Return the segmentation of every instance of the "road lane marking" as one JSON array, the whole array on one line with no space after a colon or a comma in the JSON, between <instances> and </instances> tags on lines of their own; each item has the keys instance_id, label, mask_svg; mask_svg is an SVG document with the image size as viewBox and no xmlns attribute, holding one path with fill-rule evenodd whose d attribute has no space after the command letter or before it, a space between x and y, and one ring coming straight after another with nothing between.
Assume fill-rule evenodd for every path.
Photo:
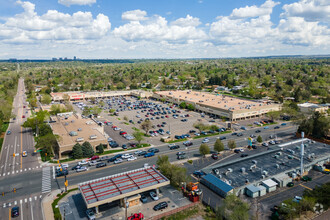
<instances>
[{"instance_id":1,"label":"road lane marking","mask_svg":"<svg viewBox=\"0 0 330 220\"><path fill-rule=\"evenodd\" d=\"M18 136L15 136L14 149L14 153L16 153L17 137ZM13 157L13 166L12 167L14 172L15 164L16 157Z\"/></svg>"},{"instance_id":2,"label":"road lane marking","mask_svg":"<svg viewBox=\"0 0 330 220\"><path fill-rule=\"evenodd\" d=\"M31 196L29 199L30 203L32 200Z\"/></svg>"},{"instance_id":3,"label":"road lane marking","mask_svg":"<svg viewBox=\"0 0 330 220\"><path fill-rule=\"evenodd\" d=\"M3 208L6 208L6 203L4 203L3 206Z\"/></svg>"},{"instance_id":4,"label":"road lane marking","mask_svg":"<svg viewBox=\"0 0 330 220\"><path fill-rule=\"evenodd\" d=\"M8 206L11 207L11 203L9 203Z\"/></svg>"},{"instance_id":5,"label":"road lane marking","mask_svg":"<svg viewBox=\"0 0 330 220\"><path fill-rule=\"evenodd\" d=\"M14 205L17 205L17 201L16 202L15 200Z\"/></svg>"},{"instance_id":6,"label":"road lane marking","mask_svg":"<svg viewBox=\"0 0 330 220\"><path fill-rule=\"evenodd\" d=\"M25 204L27 202L27 198L25 198L24 200Z\"/></svg>"},{"instance_id":7,"label":"road lane marking","mask_svg":"<svg viewBox=\"0 0 330 220\"><path fill-rule=\"evenodd\" d=\"M32 220L34 220L33 211L33 205L31 201L30 205L31 203L31 214Z\"/></svg>"},{"instance_id":8,"label":"road lane marking","mask_svg":"<svg viewBox=\"0 0 330 220\"><path fill-rule=\"evenodd\" d=\"M37 200L37 196L33 197L36 199L34 200Z\"/></svg>"},{"instance_id":9,"label":"road lane marking","mask_svg":"<svg viewBox=\"0 0 330 220\"><path fill-rule=\"evenodd\" d=\"M9 208L9 220L11 220L11 210L13 209Z\"/></svg>"},{"instance_id":10,"label":"road lane marking","mask_svg":"<svg viewBox=\"0 0 330 220\"><path fill-rule=\"evenodd\" d=\"M55 166L51 167L53 168L53 179L55 179Z\"/></svg>"},{"instance_id":11,"label":"road lane marking","mask_svg":"<svg viewBox=\"0 0 330 220\"><path fill-rule=\"evenodd\" d=\"M21 128L21 152L23 152L22 145L23 145L22 142L22 125ZM22 170L22 156L20 157L21 161L21 165L20 167Z\"/></svg>"},{"instance_id":12,"label":"road lane marking","mask_svg":"<svg viewBox=\"0 0 330 220\"><path fill-rule=\"evenodd\" d=\"M310 188L302 184L298 184L301 186L312 191L313 189Z\"/></svg>"},{"instance_id":13,"label":"road lane marking","mask_svg":"<svg viewBox=\"0 0 330 220\"><path fill-rule=\"evenodd\" d=\"M6 169L8 157L10 146L11 145L8 145L7 154L6 158L5 163L4 171L6 171Z\"/></svg>"},{"instance_id":14,"label":"road lane marking","mask_svg":"<svg viewBox=\"0 0 330 220\"><path fill-rule=\"evenodd\" d=\"M20 200L20 204L22 204L22 202L24 201Z\"/></svg>"}]
</instances>

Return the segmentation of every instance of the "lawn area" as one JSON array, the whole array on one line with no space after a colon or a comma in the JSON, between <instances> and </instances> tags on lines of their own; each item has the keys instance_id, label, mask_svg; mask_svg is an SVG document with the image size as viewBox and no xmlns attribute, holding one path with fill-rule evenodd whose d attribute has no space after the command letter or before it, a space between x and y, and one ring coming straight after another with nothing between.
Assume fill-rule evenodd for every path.
<instances>
[{"instance_id":1,"label":"lawn area","mask_svg":"<svg viewBox=\"0 0 330 220\"><path fill-rule=\"evenodd\" d=\"M78 188L74 188L74 189L69 190L66 192L62 194L58 194L57 196L58 198L53 201L52 206L54 217L55 220L60 220L62 219L59 208L57 207L55 206L57 206L59 201L69 193L73 191L78 190Z\"/></svg>"},{"instance_id":2,"label":"lawn area","mask_svg":"<svg viewBox=\"0 0 330 220\"><path fill-rule=\"evenodd\" d=\"M175 143L185 141L188 139L186 138L182 139L181 139L169 141L167 143L171 144L169 143Z\"/></svg>"},{"instance_id":3,"label":"lawn area","mask_svg":"<svg viewBox=\"0 0 330 220\"><path fill-rule=\"evenodd\" d=\"M213 211L208 207L206 207L203 205L199 203L196 204L196 205L190 208L184 210L180 212L174 214L170 216L162 218L164 220L188 220L192 218L195 218L200 217L203 219L208 220L215 219L215 215Z\"/></svg>"}]
</instances>

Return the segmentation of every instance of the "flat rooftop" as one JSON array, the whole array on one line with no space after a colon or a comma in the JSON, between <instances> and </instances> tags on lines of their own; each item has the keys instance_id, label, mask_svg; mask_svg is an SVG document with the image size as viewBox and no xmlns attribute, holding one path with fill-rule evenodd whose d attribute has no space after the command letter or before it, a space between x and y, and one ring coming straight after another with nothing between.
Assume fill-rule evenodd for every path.
<instances>
[{"instance_id":1,"label":"flat rooftop","mask_svg":"<svg viewBox=\"0 0 330 220\"><path fill-rule=\"evenodd\" d=\"M190 91L186 90L185 91L179 90L174 91L164 91L154 92L157 94L173 98L180 99L195 103L201 105L208 106L216 108L223 109L235 112L235 111L250 110L259 110L273 104L269 102L261 102L250 100L232 97L233 96L220 95L212 94L205 92Z\"/></svg>"},{"instance_id":2,"label":"flat rooftop","mask_svg":"<svg viewBox=\"0 0 330 220\"><path fill-rule=\"evenodd\" d=\"M169 184L169 180L153 167L143 168L134 170L127 172L101 178L79 184L79 188L81 192L87 206L90 207L94 207L98 205L111 202L117 200L146 191L164 186Z\"/></svg>"},{"instance_id":3,"label":"flat rooftop","mask_svg":"<svg viewBox=\"0 0 330 220\"><path fill-rule=\"evenodd\" d=\"M99 126L91 119L83 119L80 115L74 116L76 115L72 115L67 117L64 116L52 117L52 120L57 121L50 124L54 134L58 135L61 137L58 141L60 148L70 146L72 146L77 143L77 138L83 138L82 142L87 141L91 143L96 142L103 142L107 145L107 141L103 133L103 128ZM70 132L76 132L77 135L73 136L70 135ZM89 139L91 135L95 135L93 139Z\"/></svg>"},{"instance_id":4,"label":"flat rooftop","mask_svg":"<svg viewBox=\"0 0 330 220\"><path fill-rule=\"evenodd\" d=\"M216 168L221 176L220 179L228 183L235 188L245 185L247 180L251 183L263 180L262 175L265 175L265 179L284 172L294 171L298 168L300 168L300 148L301 142L293 144L284 143L278 146L274 146L271 150L254 155L224 163L220 163L208 168L204 169L205 172L214 172ZM330 157L330 145L316 142L314 143L309 143L310 141L306 138L305 145L304 164L316 163L317 160L326 157ZM280 146L284 146L282 151ZM244 172L241 171L243 167Z\"/></svg>"}]
</instances>

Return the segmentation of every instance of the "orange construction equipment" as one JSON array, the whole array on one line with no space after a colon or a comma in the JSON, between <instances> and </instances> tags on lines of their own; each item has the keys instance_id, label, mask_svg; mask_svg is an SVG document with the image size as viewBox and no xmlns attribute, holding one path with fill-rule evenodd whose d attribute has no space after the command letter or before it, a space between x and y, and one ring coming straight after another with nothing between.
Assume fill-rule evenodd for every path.
<instances>
[{"instance_id":1,"label":"orange construction equipment","mask_svg":"<svg viewBox=\"0 0 330 220\"><path fill-rule=\"evenodd\" d=\"M198 189L198 182L195 183L189 182L186 187L187 190L189 191L193 191Z\"/></svg>"}]
</instances>

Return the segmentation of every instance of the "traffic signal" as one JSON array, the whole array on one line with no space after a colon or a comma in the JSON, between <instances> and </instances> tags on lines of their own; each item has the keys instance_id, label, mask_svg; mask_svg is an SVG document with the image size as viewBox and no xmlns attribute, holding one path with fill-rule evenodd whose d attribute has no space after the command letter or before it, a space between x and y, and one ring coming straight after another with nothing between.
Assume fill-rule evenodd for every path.
<instances>
[{"instance_id":1,"label":"traffic signal","mask_svg":"<svg viewBox=\"0 0 330 220\"><path fill-rule=\"evenodd\" d=\"M2 196L6 195L4 194L6 193L2 192Z\"/></svg>"},{"instance_id":2,"label":"traffic signal","mask_svg":"<svg viewBox=\"0 0 330 220\"><path fill-rule=\"evenodd\" d=\"M13 157L15 157L15 153L13 153Z\"/></svg>"},{"instance_id":3,"label":"traffic signal","mask_svg":"<svg viewBox=\"0 0 330 220\"><path fill-rule=\"evenodd\" d=\"M13 189L14 193L16 193L16 188Z\"/></svg>"},{"instance_id":4,"label":"traffic signal","mask_svg":"<svg viewBox=\"0 0 330 220\"><path fill-rule=\"evenodd\" d=\"M67 188L68 185L68 180L66 180L64 184Z\"/></svg>"},{"instance_id":5,"label":"traffic signal","mask_svg":"<svg viewBox=\"0 0 330 220\"><path fill-rule=\"evenodd\" d=\"M47 153L45 153L45 156L47 156Z\"/></svg>"}]
</instances>

